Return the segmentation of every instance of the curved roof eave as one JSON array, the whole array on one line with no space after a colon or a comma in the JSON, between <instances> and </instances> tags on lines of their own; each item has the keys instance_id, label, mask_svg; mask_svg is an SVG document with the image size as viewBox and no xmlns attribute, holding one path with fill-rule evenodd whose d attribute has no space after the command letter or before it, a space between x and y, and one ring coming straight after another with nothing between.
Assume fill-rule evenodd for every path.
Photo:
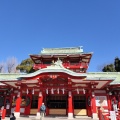
<instances>
[{"instance_id":1,"label":"curved roof eave","mask_svg":"<svg viewBox=\"0 0 120 120\"><path fill-rule=\"evenodd\" d=\"M60 69L56 68L51 68L47 69L49 68L43 68L45 69L41 69L33 73L21 75L20 77L25 77L23 78L29 77L33 77L40 74L45 73L52 73L50 72L59 73L57 72L65 73L72 76L81 77L85 77L88 75L85 73L77 73L67 69L63 68L58 68Z\"/></svg>"},{"instance_id":2,"label":"curved roof eave","mask_svg":"<svg viewBox=\"0 0 120 120\"><path fill-rule=\"evenodd\" d=\"M90 80L102 80L100 81L104 80L108 80L112 81L116 79L116 77L88 77L85 79Z\"/></svg>"}]
</instances>

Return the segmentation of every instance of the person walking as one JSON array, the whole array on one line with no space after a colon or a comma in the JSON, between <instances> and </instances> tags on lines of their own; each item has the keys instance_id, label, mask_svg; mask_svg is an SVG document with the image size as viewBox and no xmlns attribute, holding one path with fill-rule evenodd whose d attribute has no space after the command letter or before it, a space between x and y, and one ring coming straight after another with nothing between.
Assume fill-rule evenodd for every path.
<instances>
[{"instance_id":1,"label":"person walking","mask_svg":"<svg viewBox=\"0 0 120 120\"><path fill-rule=\"evenodd\" d=\"M42 120L42 119L45 115L46 110L46 106L44 104L43 102L40 108L40 120Z\"/></svg>"},{"instance_id":2,"label":"person walking","mask_svg":"<svg viewBox=\"0 0 120 120\"><path fill-rule=\"evenodd\" d=\"M10 120L16 120L16 116L15 118L14 113L12 113L10 117Z\"/></svg>"}]
</instances>

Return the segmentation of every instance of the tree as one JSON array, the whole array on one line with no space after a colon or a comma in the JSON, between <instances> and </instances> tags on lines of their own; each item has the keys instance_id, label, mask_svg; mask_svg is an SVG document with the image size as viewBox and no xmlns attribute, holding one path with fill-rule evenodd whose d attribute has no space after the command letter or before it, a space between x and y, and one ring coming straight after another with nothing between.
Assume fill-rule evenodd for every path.
<instances>
[{"instance_id":1,"label":"tree","mask_svg":"<svg viewBox=\"0 0 120 120\"><path fill-rule=\"evenodd\" d=\"M29 73L31 73L35 71L33 68L34 61L33 63L32 59L28 58L24 60L15 68L18 70L20 70L20 72Z\"/></svg>"},{"instance_id":2,"label":"tree","mask_svg":"<svg viewBox=\"0 0 120 120\"><path fill-rule=\"evenodd\" d=\"M118 72L120 72L120 59L117 57L116 57L114 62L115 70Z\"/></svg>"},{"instance_id":3,"label":"tree","mask_svg":"<svg viewBox=\"0 0 120 120\"><path fill-rule=\"evenodd\" d=\"M114 60L114 63L112 64L105 65L102 70L104 72L120 72L120 60L117 56Z\"/></svg>"},{"instance_id":4,"label":"tree","mask_svg":"<svg viewBox=\"0 0 120 120\"><path fill-rule=\"evenodd\" d=\"M5 68L5 64L4 63L0 63L0 73L4 73Z\"/></svg>"},{"instance_id":5,"label":"tree","mask_svg":"<svg viewBox=\"0 0 120 120\"><path fill-rule=\"evenodd\" d=\"M18 64L17 59L14 57L10 57L12 58L8 58L6 64L6 68L8 73L16 73L17 72L16 67Z\"/></svg>"},{"instance_id":6,"label":"tree","mask_svg":"<svg viewBox=\"0 0 120 120\"><path fill-rule=\"evenodd\" d=\"M116 71L114 67L114 64L111 64L104 66L105 67L101 70L104 72L115 72Z\"/></svg>"}]
</instances>

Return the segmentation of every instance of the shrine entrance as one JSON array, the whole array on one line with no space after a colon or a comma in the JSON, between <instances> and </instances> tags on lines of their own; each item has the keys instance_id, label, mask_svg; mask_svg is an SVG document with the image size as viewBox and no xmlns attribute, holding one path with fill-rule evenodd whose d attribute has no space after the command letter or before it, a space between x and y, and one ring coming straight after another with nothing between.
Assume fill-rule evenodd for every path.
<instances>
[{"instance_id":1,"label":"shrine entrance","mask_svg":"<svg viewBox=\"0 0 120 120\"><path fill-rule=\"evenodd\" d=\"M73 97L74 109L74 115L79 115L77 116L83 115L87 115L86 104L86 96L84 95L77 95Z\"/></svg>"},{"instance_id":2,"label":"shrine entrance","mask_svg":"<svg viewBox=\"0 0 120 120\"><path fill-rule=\"evenodd\" d=\"M46 103L47 107L49 110L49 115L66 115L67 114L66 109L67 111L67 99L68 101L67 96L63 95L48 95L46 99Z\"/></svg>"}]
</instances>

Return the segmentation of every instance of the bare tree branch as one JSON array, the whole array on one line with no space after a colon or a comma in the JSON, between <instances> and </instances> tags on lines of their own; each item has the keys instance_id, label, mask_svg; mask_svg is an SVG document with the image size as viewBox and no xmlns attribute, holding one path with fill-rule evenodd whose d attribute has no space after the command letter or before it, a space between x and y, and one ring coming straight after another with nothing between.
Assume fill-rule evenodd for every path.
<instances>
[{"instance_id":1,"label":"bare tree branch","mask_svg":"<svg viewBox=\"0 0 120 120\"><path fill-rule=\"evenodd\" d=\"M0 73L4 73L5 68L5 64L4 63L0 63Z\"/></svg>"},{"instance_id":2,"label":"bare tree branch","mask_svg":"<svg viewBox=\"0 0 120 120\"><path fill-rule=\"evenodd\" d=\"M9 73L16 73L17 72L16 67L18 64L17 59L14 57L10 57L12 58L8 58L6 64L8 74Z\"/></svg>"}]
</instances>

